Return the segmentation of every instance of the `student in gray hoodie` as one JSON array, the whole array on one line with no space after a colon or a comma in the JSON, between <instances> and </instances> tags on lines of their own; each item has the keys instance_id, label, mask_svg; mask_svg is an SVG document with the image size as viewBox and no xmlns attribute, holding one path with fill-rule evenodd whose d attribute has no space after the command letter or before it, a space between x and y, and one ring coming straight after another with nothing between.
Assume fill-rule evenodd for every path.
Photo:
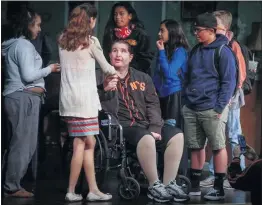
<instances>
[{"instance_id":1,"label":"student in gray hoodie","mask_svg":"<svg viewBox=\"0 0 262 205\"><path fill-rule=\"evenodd\" d=\"M9 138L6 163L4 163L5 177L3 187L5 196L22 197L34 197L33 193L27 191L22 188L20 184L20 181L24 176L27 170L28 165L31 160L32 156L36 149L37 142L39 115L41 100L45 91L43 76L44 78L52 72L59 72L60 68L59 64L52 64L42 69L42 59L31 42L30 40L35 39L41 30L41 18L37 13L30 9L24 9L13 24L10 38L2 43L2 53L4 60L4 88L3 92L4 100L4 107L10 129L8 134Z\"/></svg>"}]
</instances>

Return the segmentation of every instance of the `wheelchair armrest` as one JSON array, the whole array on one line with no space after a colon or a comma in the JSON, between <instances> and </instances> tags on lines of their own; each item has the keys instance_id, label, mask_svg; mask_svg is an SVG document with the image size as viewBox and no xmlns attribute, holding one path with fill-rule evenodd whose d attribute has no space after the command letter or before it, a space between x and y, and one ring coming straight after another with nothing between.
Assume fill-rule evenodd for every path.
<instances>
[{"instance_id":1,"label":"wheelchair armrest","mask_svg":"<svg viewBox=\"0 0 262 205\"><path fill-rule=\"evenodd\" d=\"M120 124L116 118L110 113L108 112L102 111L100 112L99 113L99 117L100 125L103 126L109 126L107 125L114 126L119 126Z\"/></svg>"}]
</instances>

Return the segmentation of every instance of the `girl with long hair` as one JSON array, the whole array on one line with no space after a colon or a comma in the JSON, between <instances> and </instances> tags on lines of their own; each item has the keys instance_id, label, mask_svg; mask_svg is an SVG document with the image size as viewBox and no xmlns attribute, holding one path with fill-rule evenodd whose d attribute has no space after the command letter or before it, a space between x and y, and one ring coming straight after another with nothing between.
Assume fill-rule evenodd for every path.
<instances>
[{"instance_id":1,"label":"girl with long hair","mask_svg":"<svg viewBox=\"0 0 262 205\"><path fill-rule=\"evenodd\" d=\"M102 193L98 188L95 176L94 161L94 150L96 142L94 136L99 134L98 112L101 108L100 102L97 90L95 70L95 59L99 63L105 75L112 75L116 73L115 69L106 60L99 42L97 38L92 35L96 22L97 10L93 5L86 3L73 9L70 15L68 24L58 39L61 68L61 80L60 93L59 112L67 124L70 137L74 137L73 146L73 154L71 164L68 191L65 198L68 201L79 201L83 199L81 195L75 193L75 187L83 165L89 188L89 192L87 196L87 201L104 201L112 199L112 195Z\"/></svg>"},{"instance_id":2,"label":"girl with long hair","mask_svg":"<svg viewBox=\"0 0 262 205\"><path fill-rule=\"evenodd\" d=\"M162 116L164 120L170 119L174 119L176 122L176 126L181 127L181 91L183 83L183 79L184 75L187 65L187 51L189 47L188 43L182 28L180 24L176 21L171 19L167 19L162 21L160 25L160 29L158 35L159 39L156 43L159 53L158 51L157 67L154 78L154 83L160 98L160 102L161 106Z\"/></svg>"},{"instance_id":3,"label":"girl with long hair","mask_svg":"<svg viewBox=\"0 0 262 205\"><path fill-rule=\"evenodd\" d=\"M148 36L146 33L143 23L139 19L134 9L129 2L121 2L114 4L111 10L110 16L106 25L103 40L103 45L104 53L108 61L110 61L109 56L110 49L112 44L115 40L124 40L130 44L134 53L134 56L131 63L131 67L135 68L146 73L150 73L150 68L151 62L153 58L153 54L150 50L150 41Z\"/></svg>"}]
</instances>

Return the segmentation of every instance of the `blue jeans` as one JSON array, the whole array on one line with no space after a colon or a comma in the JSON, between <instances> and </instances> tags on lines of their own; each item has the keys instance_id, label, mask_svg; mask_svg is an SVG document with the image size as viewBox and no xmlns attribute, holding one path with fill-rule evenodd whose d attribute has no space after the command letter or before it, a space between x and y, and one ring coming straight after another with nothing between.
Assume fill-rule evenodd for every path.
<instances>
[{"instance_id":1,"label":"blue jeans","mask_svg":"<svg viewBox=\"0 0 262 205\"><path fill-rule=\"evenodd\" d=\"M235 146L239 144L238 141L238 134L242 134L242 130L240 120L240 108L236 108L238 109L229 109L228 117L227 126L229 141L229 142L231 146L231 153L233 159L233 150ZM214 171L213 156L212 156L209 162L209 169L210 173L214 175ZM241 154L240 161L240 165L243 171L244 168L245 170L245 157L242 155Z\"/></svg>"}]
</instances>

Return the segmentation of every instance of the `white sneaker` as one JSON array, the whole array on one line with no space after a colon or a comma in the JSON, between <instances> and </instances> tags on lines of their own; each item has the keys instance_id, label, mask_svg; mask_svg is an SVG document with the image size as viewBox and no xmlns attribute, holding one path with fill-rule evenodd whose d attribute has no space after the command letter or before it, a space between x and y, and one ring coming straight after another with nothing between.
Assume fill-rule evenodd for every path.
<instances>
[{"instance_id":1,"label":"white sneaker","mask_svg":"<svg viewBox=\"0 0 262 205\"><path fill-rule=\"evenodd\" d=\"M72 202L81 201L83 198L81 194L69 193L67 193L65 197L65 200L68 201Z\"/></svg>"},{"instance_id":2,"label":"white sneaker","mask_svg":"<svg viewBox=\"0 0 262 205\"><path fill-rule=\"evenodd\" d=\"M210 176L204 180L202 181L200 181L200 187L212 187L214 185L215 177L211 175L212 176Z\"/></svg>"},{"instance_id":3,"label":"white sneaker","mask_svg":"<svg viewBox=\"0 0 262 205\"><path fill-rule=\"evenodd\" d=\"M230 184L226 178L223 183L224 190L225 189L234 189Z\"/></svg>"},{"instance_id":4,"label":"white sneaker","mask_svg":"<svg viewBox=\"0 0 262 205\"><path fill-rule=\"evenodd\" d=\"M103 196L98 195L91 192L89 192L86 198L87 201L107 201L112 199L112 195L108 193L107 194L103 194Z\"/></svg>"}]
</instances>

